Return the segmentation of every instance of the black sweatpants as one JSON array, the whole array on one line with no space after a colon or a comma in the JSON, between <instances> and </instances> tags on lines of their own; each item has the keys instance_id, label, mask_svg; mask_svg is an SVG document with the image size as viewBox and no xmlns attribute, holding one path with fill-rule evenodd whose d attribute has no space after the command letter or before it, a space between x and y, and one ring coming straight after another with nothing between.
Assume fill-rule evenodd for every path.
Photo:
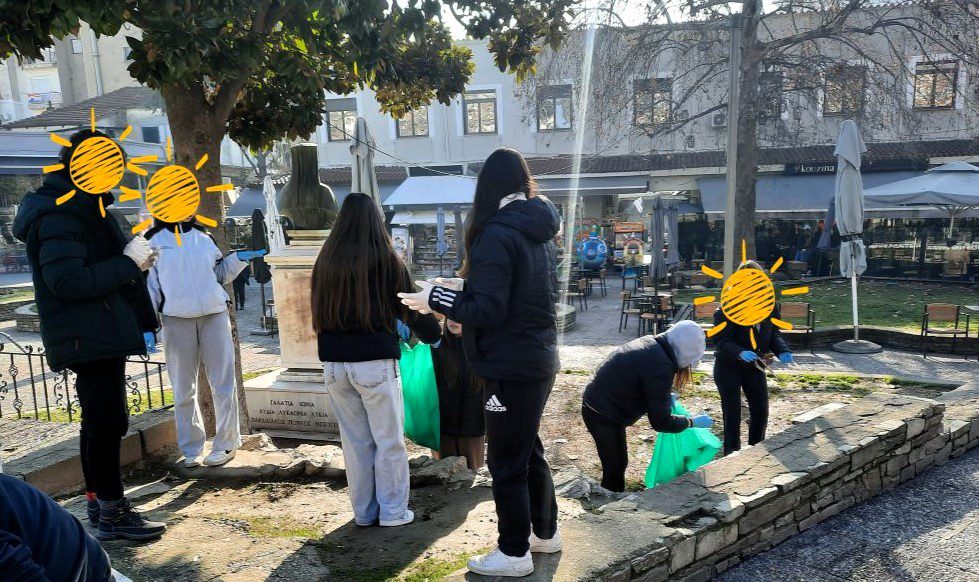
<instances>
[{"instance_id":1,"label":"black sweatpants","mask_svg":"<svg viewBox=\"0 0 979 582\"><path fill-rule=\"evenodd\" d=\"M757 444L765 439L769 410L769 401L766 374L754 366L740 363L731 363L716 359L714 367L714 379L721 398L724 432L724 455L740 450L741 446L741 392L743 391L748 404L750 417L749 424L749 445Z\"/></svg>"},{"instance_id":2,"label":"black sweatpants","mask_svg":"<svg viewBox=\"0 0 979 582\"><path fill-rule=\"evenodd\" d=\"M245 305L245 290L246 284L243 280L240 284L236 279L232 284L233 287L234 301L236 309L244 309Z\"/></svg>"},{"instance_id":3,"label":"black sweatpants","mask_svg":"<svg viewBox=\"0 0 979 582\"><path fill-rule=\"evenodd\" d=\"M498 545L502 552L510 556L524 556L529 550L529 538L531 531L544 540L554 536L557 530L557 506L551 473L538 432L544 408L554 383L552 378L533 382L487 381L484 395L487 400L485 408L486 434L488 445L487 464L493 479L493 493L498 519Z\"/></svg>"},{"instance_id":4,"label":"black sweatpants","mask_svg":"<svg viewBox=\"0 0 979 582\"><path fill-rule=\"evenodd\" d=\"M582 405L582 416L587 429L594 439L600 461L602 465L602 487L614 492L623 492L625 488L625 474L628 464L628 451L626 433L626 427L613 422L586 405Z\"/></svg>"},{"instance_id":5,"label":"black sweatpants","mask_svg":"<svg viewBox=\"0 0 979 582\"><path fill-rule=\"evenodd\" d=\"M123 488L120 459L122 439L128 431L129 416L125 388L125 358L115 358L76 364L69 367L76 373L76 391L82 411L80 435L80 456L87 491L96 493L99 500L117 500L123 497Z\"/></svg>"}]
</instances>

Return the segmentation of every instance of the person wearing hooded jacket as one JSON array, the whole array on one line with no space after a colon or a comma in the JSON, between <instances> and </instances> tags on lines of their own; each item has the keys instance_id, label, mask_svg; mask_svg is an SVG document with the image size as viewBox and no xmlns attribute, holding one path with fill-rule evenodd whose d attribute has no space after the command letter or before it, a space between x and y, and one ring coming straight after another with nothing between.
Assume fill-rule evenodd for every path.
<instances>
[{"instance_id":1,"label":"person wearing hooded jacket","mask_svg":"<svg viewBox=\"0 0 979 582\"><path fill-rule=\"evenodd\" d=\"M612 352L598 368L593 378L584 391L582 409L582 416L586 426L595 441L603 472L602 487L615 492L625 491L625 473L628 465L627 428L646 415L652 428L659 432L678 433L690 428L709 428L713 423L709 416L701 415L694 417L673 415L671 411L675 394L691 381L691 373L705 352L706 338L703 330L694 322L688 320L677 323L665 332L655 336L645 336L631 341Z\"/></svg>"},{"instance_id":2,"label":"person wearing hooded jacket","mask_svg":"<svg viewBox=\"0 0 979 582\"><path fill-rule=\"evenodd\" d=\"M750 416L748 438L749 446L765 440L769 410L769 397L762 357L771 352L784 364L793 363L793 357L777 327L772 323L771 318L780 318L780 311L776 304L771 317L750 328L735 324L726 317L721 309L716 310L714 317L715 327L726 321L724 329L714 336L715 342L714 380L721 398L724 430L724 454L728 455L741 449L741 435L742 389L747 401ZM762 270L755 261L746 261L738 269L752 268Z\"/></svg>"},{"instance_id":3,"label":"person wearing hooded jacket","mask_svg":"<svg viewBox=\"0 0 979 582\"><path fill-rule=\"evenodd\" d=\"M492 576L526 576L534 570L531 552L553 553L562 550L562 541L557 529L557 508L552 477L537 430L558 369L555 303L557 299L556 248L553 239L559 231L559 218L554 205L538 194L525 159L515 150L501 147L488 157L479 175L465 239L464 287L460 292L446 286L420 282L421 292L398 294L406 305L423 313L437 311L462 325L465 355L475 374L484 380L485 421L488 446L487 463L492 476L499 531L498 548L488 555L474 557L467 563L471 572Z\"/></svg>"},{"instance_id":4,"label":"person wearing hooded jacket","mask_svg":"<svg viewBox=\"0 0 979 582\"><path fill-rule=\"evenodd\" d=\"M263 255L264 251L237 251L223 256L209 233L192 222L174 224L159 221L145 234L159 259L149 272L147 283L154 307L162 316L164 352L173 389L177 444L184 456L184 465L189 467L222 465L233 459L241 443L235 369L235 357L229 311L229 298L224 286L232 282L247 266L248 260ZM215 418L215 435L210 452L202 459L206 435L197 396L199 371L202 362L213 394Z\"/></svg>"},{"instance_id":5,"label":"person wearing hooded jacket","mask_svg":"<svg viewBox=\"0 0 979 582\"><path fill-rule=\"evenodd\" d=\"M99 539L147 540L161 536L166 524L148 521L134 511L124 495L121 474L121 442L128 430L128 407L125 382L126 357L146 354L158 325L142 274L151 267L154 257L147 241L141 237L128 239L113 215L104 211L113 201L112 194L88 194L72 181L68 167L76 149L85 139L106 136L98 131L85 130L75 133L58 157L64 169L48 174L40 188L24 197L14 221L14 235L25 243L31 268L42 338L49 366L56 372L70 368L76 375L75 387L81 409L80 456L85 481L89 520L99 528ZM74 190L75 195L59 204L56 200Z\"/></svg>"}]
</instances>

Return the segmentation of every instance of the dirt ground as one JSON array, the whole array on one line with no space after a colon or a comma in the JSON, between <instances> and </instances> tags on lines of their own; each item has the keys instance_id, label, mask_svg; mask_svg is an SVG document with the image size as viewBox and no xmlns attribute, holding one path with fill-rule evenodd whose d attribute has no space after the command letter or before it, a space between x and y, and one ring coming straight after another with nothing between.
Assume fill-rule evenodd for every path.
<instances>
[{"instance_id":1,"label":"dirt ground","mask_svg":"<svg viewBox=\"0 0 979 582\"><path fill-rule=\"evenodd\" d=\"M162 465L131 476L127 482L145 484L130 493L140 509L171 524L166 536L144 547L117 541L105 544L117 568L137 581L258 580L338 580L360 582L396 579L417 582L438 579L462 567L470 555L494 546L496 523L490 488L437 486L413 489L411 503L418 521L404 528L356 528L343 483L320 480L247 483L187 481L171 476ZM923 396L935 396L936 390L854 377L809 374L777 377L772 383L770 434L786 428L792 417L828 402L849 402L874 390L900 390ZM559 376L544 416L541 434L553 465L573 464L597 478L601 472L593 445L580 418L581 392L590 375L572 370ZM628 475L631 488L639 488L656 437L644 419L628 430L631 462ZM720 418L719 402L711 379L698 373L698 383L681 399L691 412L704 412ZM580 502L561 499L561 520L586 510ZM65 504L81 518L83 503L77 497ZM415 447L411 454L427 452Z\"/></svg>"}]
</instances>

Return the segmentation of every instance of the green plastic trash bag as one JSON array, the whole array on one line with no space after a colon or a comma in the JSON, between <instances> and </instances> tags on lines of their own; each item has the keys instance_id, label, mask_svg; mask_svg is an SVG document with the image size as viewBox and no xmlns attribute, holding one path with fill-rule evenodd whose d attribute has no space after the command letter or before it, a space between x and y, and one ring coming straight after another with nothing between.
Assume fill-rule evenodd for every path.
<instances>
[{"instance_id":1,"label":"green plastic trash bag","mask_svg":"<svg viewBox=\"0 0 979 582\"><path fill-rule=\"evenodd\" d=\"M438 451L440 447L440 420L438 392L432 360L431 347L426 344L420 343L413 347L401 341L401 353L400 366L405 415L405 436L416 444Z\"/></svg>"},{"instance_id":2,"label":"green plastic trash bag","mask_svg":"<svg viewBox=\"0 0 979 582\"><path fill-rule=\"evenodd\" d=\"M694 470L711 461L722 447L722 443L709 429L691 428L678 433L659 433L655 441L653 455L646 472L645 481L646 488L652 488L659 484L665 483L686 472ZM688 411L678 402L673 405L672 414L689 416Z\"/></svg>"}]
</instances>

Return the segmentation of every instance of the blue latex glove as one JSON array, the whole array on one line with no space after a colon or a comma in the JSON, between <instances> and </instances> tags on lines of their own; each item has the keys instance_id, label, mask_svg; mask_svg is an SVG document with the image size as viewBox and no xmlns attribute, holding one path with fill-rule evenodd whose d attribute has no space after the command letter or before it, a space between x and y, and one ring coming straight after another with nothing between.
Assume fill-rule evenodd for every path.
<instances>
[{"instance_id":1,"label":"blue latex glove","mask_svg":"<svg viewBox=\"0 0 979 582\"><path fill-rule=\"evenodd\" d=\"M713 420L709 416L705 414L701 414L693 418L693 428L710 428L713 424Z\"/></svg>"},{"instance_id":2,"label":"blue latex glove","mask_svg":"<svg viewBox=\"0 0 979 582\"><path fill-rule=\"evenodd\" d=\"M411 331L409 327L403 322L399 319L396 320L397 326L397 330L399 335L401 339L407 342L411 336Z\"/></svg>"},{"instance_id":3,"label":"blue latex glove","mask_svg":"<svg viewBox=\"0 0 979 582\"><path fill-rule=\"evenodd\" d=\"M144 332L143 336L147 353L148 354L152 354L157 352L156 345L156 335L152 332Z\"/></svg>"},{"instance_id":4,"label":"blue latex glove","mask_svg":"<svg viewBox=\"0 0 979 582\"><path fill-rule=\"evenodd\" d=\"M739 356L742 361L750 363L755 361L759 359L759 356L755 352L748 350L740 352Z\"/></svg>"},{"instance_id":5,"label":"blue latex glove","mask_svg":"<svg viewBox=\"0 0 979 582\"><path fill-rule=\"evenodd\" d=\"M264 256L268 252L264 249L263 249L249 251L245 250L236 251L236 256L239 260L246 261Z\"/></svg>"},{"instance_id":6,"label":"blue latex glove","mask_svg":"<svg viewBox=\"0 0 979 582\"><path fill-rule=\"evenodd\" d=\"M794 362L793 355L789 352L785 352L778 356L779 361L784 364L790 364Z\"/></svg>"}]
</instances>

